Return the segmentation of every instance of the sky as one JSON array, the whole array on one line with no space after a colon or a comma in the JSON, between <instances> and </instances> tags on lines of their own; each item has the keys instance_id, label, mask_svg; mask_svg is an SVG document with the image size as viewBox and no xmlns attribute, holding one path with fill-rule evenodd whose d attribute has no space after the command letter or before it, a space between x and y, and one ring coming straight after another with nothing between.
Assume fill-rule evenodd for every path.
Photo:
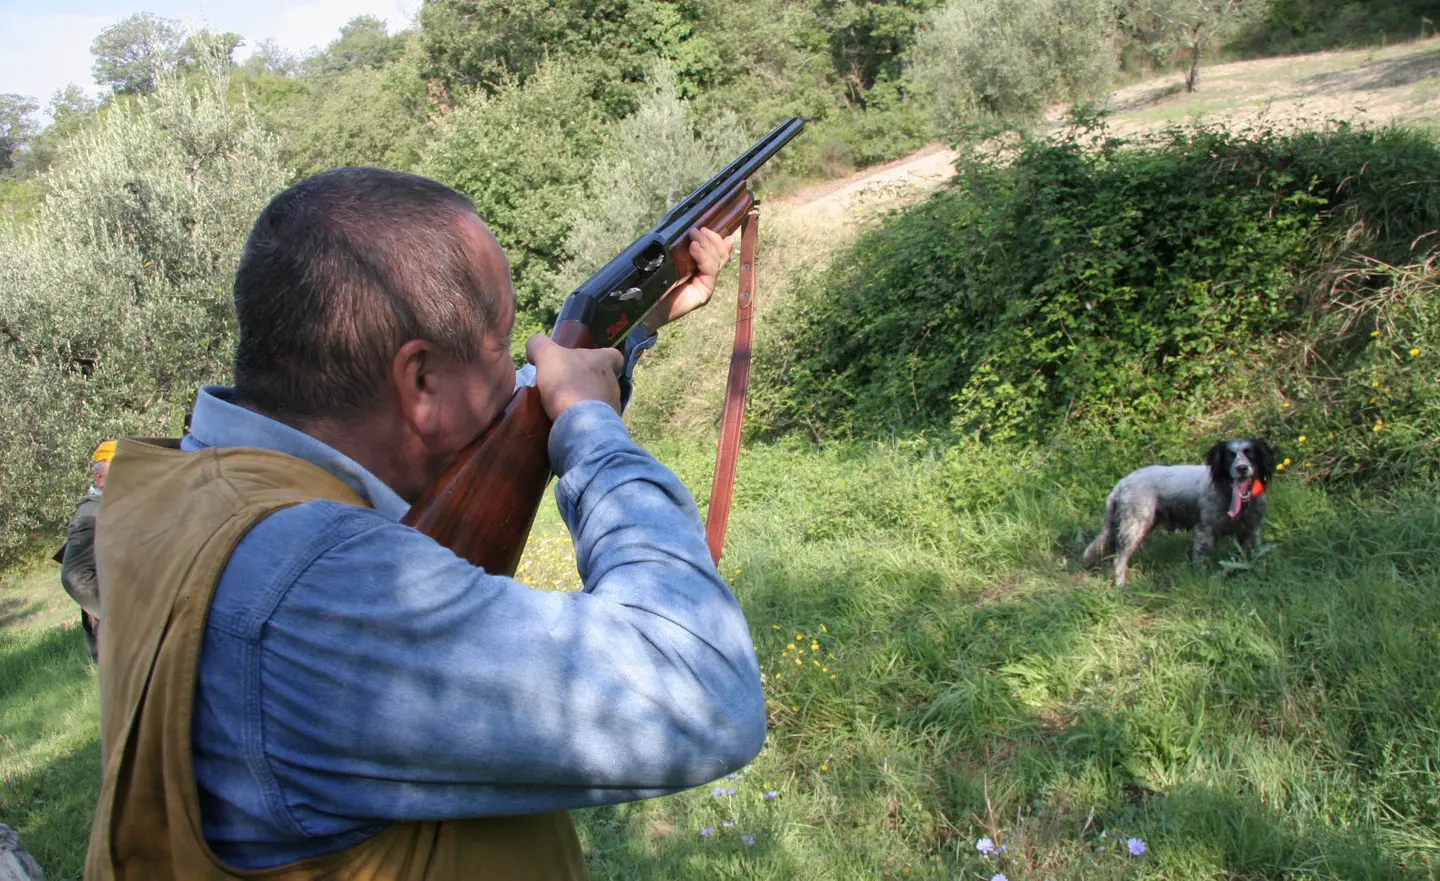
<instances>
[{"instance_id":1,"label":"sky","mask_svg":"<svg viewBox=\"0 0 1440 881\"><path fill-rule=\"evenodd\" d=\"M246 44L235 53L236 60L243 60L260 40L269 38L296 54L323 46L339 36L339 27L355 16L369 13L385 20L391 33L410 25L420 0L57 0L0 0L0 92L27 95L44 108L55 91L73 82L95 97L101 92L92 79L89 46L102 29L139 11L178 21L189 30L231 31L243 36Z\"/></svg>"}]
</instances>

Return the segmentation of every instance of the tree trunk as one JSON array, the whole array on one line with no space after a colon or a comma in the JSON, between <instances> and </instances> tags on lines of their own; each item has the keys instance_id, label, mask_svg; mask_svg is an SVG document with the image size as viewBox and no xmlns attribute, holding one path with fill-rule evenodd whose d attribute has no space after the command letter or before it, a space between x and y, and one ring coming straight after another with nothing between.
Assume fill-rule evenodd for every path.
<instances>
[{"instance_id":1,"label":"tree trunk","mask_svg":"<svg viewBox=\"0 0 1440 881\"><path fill-rule=\"evenodd\" d=\"M42 869L21 843L18 835L7 826L0 824L0 881L45 881L45 875Z\"/></svg>"},{"instance_id":2,"label":"tree trunk","mask_svg":"<svg viewBox=\"0 0 1440 881\"><path fill-rule=\"evenodd\" d=\"M1202 42L1197 33L1191 45L1192 56L1190 65L1185 82L1187 93L1193 93L1198 87L1200 72L1200 62L1202 50Z\"/></svg>"}]
</instances>

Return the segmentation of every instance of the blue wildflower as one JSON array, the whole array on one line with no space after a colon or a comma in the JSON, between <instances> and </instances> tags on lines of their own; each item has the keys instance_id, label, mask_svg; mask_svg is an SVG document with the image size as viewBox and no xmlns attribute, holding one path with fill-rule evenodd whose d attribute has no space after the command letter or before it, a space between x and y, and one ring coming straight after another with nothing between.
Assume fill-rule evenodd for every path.
<instances>
[{"instance_id":1,"label":"blue wildflower","mask_svg":"<svg viewBox=\"0 0 1440 881\"><path fill-rule=\"evenodd\" d=\"M993 840L988 837L982 837L976 842L975 846L976 850L985 855L993 855L997 853L997 849Z\"/></svg>"},{"instance_id":2,"label":"blue wildflower","mask_svg":"<svg viewBox=\"0 0 1440 881\"><path fill-rule=\"evenodd\" d=\"M763 794L763 798L766 800L770 800L776 798L779 794L777 790L772 789Z\"/></svg>"},{"instance_id":3,"label":"blue wildflower","mask_svg":"<svg viewBox=\"0 0 1440 881\"><path fill-rule=\"evenodd\" d=\"M756 840L754 834L741 834L740 837L741 841L747 846L754 846Z\"/></svg>"},{"instance_id":4,"label":"blue wildflower","mask_svg":"<svg viewBox=\"0 0 1440 881\"><path fill-rule=\"evenodd\" d=\"M1147 846L1144 840L1136 838L1129 838L1126 843L1129 853L1133 856L1138 856L1147 852Z\"/></svg>"},{"instance_id":5,"label":"blue wildflower","mask_svg":"<svg viewBox=\"0 0 1440 881\"><path fill-rule=\"evenodd\" d=\"M709 838L714 832L714 827L705 827L700 830L700 836Z\"/></svg>"}]
</instances>

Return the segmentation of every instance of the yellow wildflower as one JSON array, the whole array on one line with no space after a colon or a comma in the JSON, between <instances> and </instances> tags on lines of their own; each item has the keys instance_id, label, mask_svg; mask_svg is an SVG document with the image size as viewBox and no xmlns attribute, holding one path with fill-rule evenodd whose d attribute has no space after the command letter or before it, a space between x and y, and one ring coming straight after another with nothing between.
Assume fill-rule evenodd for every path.
<instances>
[{"instance_id":1,"label":"yellow wildflower","mask_svg":"<svg viewBox=\"0 0 1440 881\"><path fill-rule=\"evenodd\" d=\"M1374 380L1376 381L1372 381L1372 387L1377 388L1381 387L1380 386L1380 381L1378 380Z\"/></svg>"},{"instance_id":2,"label":"yellow wildflower","mask_svg":"<svg viewBox=\"0 0 1440 881\"><path fill-rule=\"evenodd\" d=\"M794 643L789 643L786 647L787 651L790 650L795 650L796 647Z\"/></svg>"},{"instance_id":3,"label":"yellow wildflower","mask_svg":"<svg viewBox=\"0 0 1440 881\"><path fill-rule=\"evenodd\" d=\"M1305 435L1301 435L1298 439L1298 443L1303 443L1307 441L1307 436Z\"/></svg>"},{"instance_id":4,"label":"yellow wildflower","mask_svg":"<svg viewBox=\"0 0 1440 881\"><path fill-rule=\"evenodd\" d=\"M834 680L838 677L834 674L831 674L830 679L832 680Z\"/></svg>"},{"instance_id":5,"label":"yellow wildflower","mask_svg":"<svg viewBox=\"0 0 1440 881\"><path fill-rule=\"evenodd\" d=\"M772 625L772 630L779 631L781 628L777 625Z\"/></svg>"},{"instance_id":6,"label":"yellow wildflower","mask_svg":"<svg viewBox=\"0 0 1440 881\"><path fill-rule=\"evenodd\" d=\"M830 668L826 667L822 667L822 672L828 673Z\"/></svg>"},{"instance_id":7,"label":"yellow wildflower","mask_svg":"<svg viewBox=\"0 0 1440 881\"><path fill-rule=\"evenodd\" d=\"M820 628L822 632L828 633L828 629L823 623Z\"/></svg>"},{"instance_id":8,"label":"yellow wildflower","mask_svg":"<svg viewBox=\"0 0 1440 881\"><path fill-rule=\"evenodd\" d=\"M1276 470L1279 471L1283 471L1285 467L1286 466L1282 463L1276 466Z\"/></svg>"},{"instance_id":9,"label":"yellow wildflower","mask_svg":"<svg viewBox=\"0 0 1440 881\"><path fill-rule=\"evenodd\" d=\"M1292 459L1288 457L1284 459L1284 464L1287 465L1291 464L1292 460Z\"/></svg>"},{"instance_id":10,"label":"yellow wildflower","mask_svg":"<svg viewBox=\"0 0 1440 881\"><path fill-rule=\"evenodd\" d=\"M1378 338L1381 333L1378 329L1371 332L1371 338Z\"/></svg>"},{"instance_id":11,"label":"yellow wildflower","mask_svg":"<svg viewBox=\"0 0 1440 881\"><path fill-rule=\"evenodd\" d=\"M1409 350L1410 357L1414 357L1418 356L1422 351L1418 348L1413 348Z\"/></svg>"},{"instance_id":12,"label":"yellow wildflower","mask_svg":"<svg viewBox=\"0 0 1440 881\"><path fill-rule=\"evenodd\" d=\"M828 763L825 763L820 766L820 770L823 772L829 772L829 767Z\"/></svg>"},{"instance_id":13,"label":"yellow wildflower","mask_svg":"<svg viewBox=\"0 0 1440 881\"><path fill-rule=\"evenodd\" d=\"M820 647L819 646L818 641L812 641L810 647L812 651L818 651Z\"/></svg>"},{"instance_id":14,"label":"yellow wildflower","mask_svg":"<svg viewBox=\"0 0 1440 881\"><path fill-rule=\"evenodd\" d=\"M803 665L803 661L799 658L795 658L793 662L797 665Z\"/></svg>"}]
</instances>

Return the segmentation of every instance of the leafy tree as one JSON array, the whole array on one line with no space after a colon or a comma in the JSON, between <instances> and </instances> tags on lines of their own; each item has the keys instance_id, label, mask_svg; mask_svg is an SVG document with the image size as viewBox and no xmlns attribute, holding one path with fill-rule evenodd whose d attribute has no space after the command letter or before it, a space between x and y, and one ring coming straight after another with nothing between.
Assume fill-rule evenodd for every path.
<instances>
[{"instance_id":1,"label":"leafy tree","mask_svg":"<svg viewBox=\"0 0 1440 881\"><path fill-rule=\"evenodd\" d=\"M115 92L148 94L154 91L159 75L175 66L181 59L181 47L186 35L178 22L142 12L130 16L102 30L92 43L90 50L95 59L92 70L97 84L112 87Z\"/></svg>"},{"instance_id":2,"label":"leafy tree","mask_svg":"<svg viewBox=\"0 0 1440 881\"><path fill-rule=\"evenodd\" d=\"M701 8L699 4L674 0L442 0L429 0L420 11L423 46L430 63L428 74L449 92L477 86L493 91L512 77L521 84L549 57L566 59L572 65L588 66L594 82L589 89L603 99L613 116L633 111L634 103L623 85L640 80L653 58L682 62L685 85L704 83L725 61L697 29Z\"/></svg>"},{"instance_id":3,"label":"leafy tree","mask_svg":"<svg viewBox=\"0 0 1440 881\"><path fill-rule=\"evenodd\" d=\"M425 100L425 84L414 66L390 65L383 69L360 67L337 73L307 99L293 103L280 123L286 133L285 158L302 176L333 167L355 165L370 165L406 170L418 163L420 147L429 133L428 105Z\"/></svg>"},{"instance_id":4,"label":"leafy tree","mask_svg":"<svg viewBox=\"0 0 1440 881\"><path fill-rule=\"evenodd\" d=\"M586 68L563 62L549 62L536 69L524 84L513 78L500 84L493 95L477 91L451 113L440 118L424 152L419 171L467 194L508 253L524 324L547 324L556 296L554 274L569 256L566 246L569 213L580 201L603 142L603 110L589 94L593 83Z\"/></svg>"},{"instance_id":5,"label":"leafy tree","mask_svg":"<svg viewBox=\"0 0 1440 881\"><path fill-rule=\"evenodd\" d=\"M867 93L878 81L898 78L901 73L901 56L913 45L917 29L924 23L926 12L940 5L940 0L883 0L879 2L862 2L858 0L816 0L815 11L818 21L829 34L829 50L836 74L843 84L848 100L863 104Z\"/></svg>"},{"instance_id":6,"label":"leafy tree","mask_svg":"<svg viewBox=\"0 0 1440 881\"><path fill-rule=\"evenodd\" d=\"M1163 62L1179 51L1189 56L1185 84L1187 92L1193 92L1199 85L1201 57L1206 47L1235 35L1241 28L1258 20L1265 12L1267 0L1132 0L1124 14L1130 29L1150 50L1157 59Z\"/></svg>"},{"instance_id":7,"label":"leafy tree","mask_svg":"<svg viewBox=\"0 0 1440 881\"><path fill-rule=\"evenodd\" d=\"M649 90L635 113L609 127L603 152L587 186L585 197L569 211L566 249L570 257L557 279L557 295L574 288L682 199L742 151L750 143L734 114L728 113L697 123L680 97L674 72L659 64L648 78Z\"/></svg>"},{"instance_id":8,"label":"leafy tree","mask_svg":"<svg viewBox=\"0 0 1440 881\"><path fill-rule=\"evenodd\" d=\"M256 44L255 49L242 66L245 73L252 76L271 75L281 77L293 77L299 73L300 63L297 57L270 38L265 38Z\"/></svg>"},{"instance_id":9,"label":"leafy tree","mask_svg":"<svg viewBox=\"0 0 1440 881\"><path fill-rule=\"evenodd\" d=\"M0 174L10 174L18 163L19 155L35 133L38 127L33 115L39 106L29 97L13 93L0 94Z\"/></svg>"},{"instance_id":10,"label":"leafy tree","mask_svg":"<svg viewBox=\"0 0 1440 881\"><path fill-rule=\"evenodd\" d=\"M1031 120L1053 102L1078 98L1104 90L1118 65L1112 0L1040 0L1019 4L1001 0L954 0L934 13L914 49L913 81L934 98L937 127L951 136L976 123L1013 123Z\"/></svg>"},{"instance_id":11,"label":"leafy tree","mask_svg":"<svg viewBox=\"0 0 1440 881\"><path fill-rule=\"evenodd\" d=\"M160 76L153 94L114 106L61 144L62 158L40 177L47 195L33 224L0 226L0 443L0 556L6 559L36 539L49 546L59 534L85 481L87 453L99 439L120 434L175 434L196 383L225 380L234 337L230 287L243 239L264 203L286 182L275 139L263 131L244 105L230 102L225 69L213 64L182 82L177 72Z\"/></svg>"},{"instance_id":12,"label":"leafy tree","mask_svg":"<svg viewBox=\"0 0 1440 881\"><path fill-rule=\"evenodd\" d=\"M233 32L212 32L205 29L187 37L177 53L177 65L189 72L198 71L206 62L215 62L227 67L234 66L234 51L245 44L243 37Z\"/></svg>"},{"instance_id":13,"label":"leafy tree","mask_svg":"<svg viewBox=\"0 0 1440 881\"><path fill-rule=\"evenodd\" d=\"M79 86L72 83L54 92L48 107L52 122L32 139L27 150L26 168L27 174L37 174L49 168L60 155L63 142L87 125L94 117L98 108L97 102L86 94Z\"/></svg>"},{"instance_id":14,"label":"leafy tree","mask_svg":"<svg viewBox=\"0 0 1440 881\"><path fill-rule=\"evenodd\" d=\"M304 67L310 76L331 75L359 69L377 70L398 59L406 39L401 35L389 36L384 20L370 15L361 15L353 18L340 28L340 37L333 41L321 52L306 60Z\"/></svg>"}]
</instances>

